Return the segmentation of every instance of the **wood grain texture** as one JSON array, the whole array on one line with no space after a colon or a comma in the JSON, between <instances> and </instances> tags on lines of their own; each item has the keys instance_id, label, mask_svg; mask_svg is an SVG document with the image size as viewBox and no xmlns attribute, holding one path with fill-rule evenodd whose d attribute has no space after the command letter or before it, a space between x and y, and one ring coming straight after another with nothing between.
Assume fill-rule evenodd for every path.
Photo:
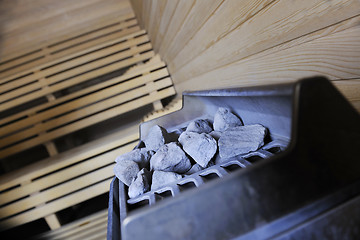
<instances>
[{"instance_id":1,"label":"wood grain texture","mask_svg":"<svg viewBox=\"0 0 360 240\"><path fill-rule=\"evenodd\" d=\"M359 14L360 2L352 0L320 1L307 0L305 1L288 1L280 0L272 3L260 11L254 16L220 40L215 43L193 59L189 59L186 65L179 69L175 69L169 68L171 73L178 73L174 79L175 83L198 76L211 70L226 65L280 44L320 29L336 23ZM174 60L163 58L168 62Z\"/></svg>"},{"instance_id":2,"label":"wood grain texture","mask_svg":"<svg viewBox=\"0 0 360 240\"><path fill-rule=\"evenodd\" d=\"M157 30L154 46L166 62L178 93L187 90L236 86L255 85L291 81L303 77L322 74L332 79L346 79L359 77L358 40L358 32L355 28L360 22L359 17L360 2L353 0L332 0L328 1L298 0L291 1L281 0L238 1L224 0L209 16L206 8L195 8L201 1L192 4L188 1L181 1L170 9L165 8L162 14L164 30ZM190 20L197 16L203 16L201 24ZM149 21L147 29L151 35L152 27ZM298 45L302 47L291 48ZM327 37L336 33L340 34Z\"/></svg>"},{"instance_id":3,"label":"wood grain texture","mask_svg":"<svg viewBox=\"0 0 360 240\"><path fill-rule=\"evenodd\" d=\"M169 24L176 9L179 2L179 0L168 1L164 0L162 1L166 1L166 5L164 11L163 11L159 27L158 26L158 31L155 37L156 37L155 40L152 40L153 45L153 49L158 52L162 43L164 39L165 34L167 31L170 24Z\"/></svg>"},{"instance_id":4,"label":"wood grain texture","mask_svg":"<svg viewBox=\"0 0 360 240\"><path fill-rule=\"evenodd\" d=\"M175 41L172 41L167 50L162 56L162 58L167 59L174 59L178 52L182 50L187 44L191 40L194 35L203 25L203 24L209 20L209 18L213 13L221 4L224 0L210 0L206 1L196 1L191 9L182 25L174 37ZM154 34L157 34L157 32L154 31ZM149 33L152 32L150 28Z\"/></svg>"},{"instance_id":5,"label":"wood grain texture","mask_svg":"<svg viewBox=\"0 0 360 240\"><path fill-rule=\"evenodd\" d=\"M288 43L251 56L223 67L208 72L190 80L181 82L176 85L179 92L180 91L197 88L198 89L204 86L212 88L224 87L243 86L267 84L278 83L286 81L294 81L301 78L317 75L322 75L327 77L332 80L339 79L343 79L356 78L360 76L360 70L359 66L360 60L360 26L357 25L348 29L330 34L331 30L326 31L329 35L309 41L307 37L297 40L296 43ZM299 43L303 40L302 44Z\"/></svg>"},{"instance_id":6,"label":"wood grain texture","mask_svg":"<svg viewBox=\"0 0 360 240\"><path fill-rule=\"evenodd\" d=\"M174 72L186 64L191 60L231 32L240 25L255 15L260 10L273 1L271 0L266 1L262 0L255 1L253 0L231 1L227 1L225 0L203 25L187 43L185 47L179 50L177 55L172 55L169 62L169 66Z\"/></svg>"},{"instance_id":7,"label":"wood grain texture","mask_svg":"<svg viewBox=\"0 0 360 240\"><path fill-rule=\"evenodd\" d=\"M191 9L195 3L195 1L193 0L188 0L186 1L179 1L176 7L176 9L169 23L169 25L165 34L163 38L163 40L160 47L158 51L162 57L169 49L169 47L172 43L172 41L179 41L178 39L174 39L177 33L186 19ZM165 62L170 62L169 59Z\"/></svg>"},{"instance_id":8,"label":"wood grain texture","mask_svg":"<svg viewBox=\"0 0 360 240\"><path fill-rule=\"evenodd\" d=\"M127 0L110 0L100 1L96 0L64 1L58 1L54 0L46 1L35 1L30 4L25 0L8 0L6 1L1 1L0 8L7 14L2 15L3 20L0 25L0 30L2 37L0 47L0 54L2 61L18 56L24 53L33 51L45 44L47 45L63 35L74 35L90 25L110 20L132 12L131 6Z\"/></svg>"}]
</instances>

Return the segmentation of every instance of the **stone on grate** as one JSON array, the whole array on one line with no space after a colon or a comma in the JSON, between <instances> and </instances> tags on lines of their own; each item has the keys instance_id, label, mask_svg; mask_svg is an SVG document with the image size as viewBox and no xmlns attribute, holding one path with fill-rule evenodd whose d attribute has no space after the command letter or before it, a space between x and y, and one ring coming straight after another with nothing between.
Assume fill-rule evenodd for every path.
<instances>
[{"instance_id":1,"label":"stone on grate","mask_svg":"<svg viewBox=\"0 0 360 240\"><path fill-rule=\"evenodd\" d=\"M129 186L136 177L140 169L137 163L131 160L127 160L123 159L125 160L119 161L117 162L114 167L114 172L116 177L120 180L126 185Z\"/></svg>"},{"instance_id":2,"label":"stone on grate","mask_svg":"<svg viewBox=\"0 0 360 240\"><path fill-rule=\"evenodd\" d=\"M215 114L214 119L214 124L213 122L214 130L217 131L225 131L226 129L243 125L242 121L228 109L226 108L220 107Z\"/></svg>"},{"instance_id":3,"label":"stone on grate","mask_svg":"<svg viewBox=\"0 0 360 240\"><path fill-rule=\"evenodd\" d=\"M264 145L264 138L266 134L266 128L259 124L252 125L248 125L231 128L221 133L218 143L220 156L222 158L230 158L241 154L245 154L257 150Z\"/></svg>"},{"instance_id":4,"label":"stone on grate","mask_svg":"<svg viewBox=\"0 0 360 240\"><path fill-rule=\"evenodd\" d=\"M155 190L165 186L182 178L183 177L179 174L173 172L155 171L154 170L152 177L152 179L151 190Z\"/></svg>"},{"instance_id":5,"label":"stone on grate","mask_svg":"<svg viewBox=\"0 0 360 240\"><path fill-rule=\"evenodd\" d=\"M190 160L185 153L177 143L173 142L172 142L162 146L153 156L150 161L151 168L149 169L154 170L166 171L168 172L170 171L178 173L184 173L188 171L191 167L191 163Z\"/></svg>"},{"instance_id":6,"label":"stone on grate","mask_svg":"<svg viewBox=\"0 0 360 240\"><path fill-rule=\"evenodd\" d=\"M180 135L179 140L179 141L183 147L184 151L191 157L202 167L206 167L215 154L217 150L217 143L215 139L208 134L204 133L201 134L192 132L185 132Z\"/></svg>"},{"instance_id":7,"label":"stone on grate","mask_svg":"<svg viewBox=\"0 0 360 240\"><path fill-rule=\"evenodd\" d=\"M150 190L151 172L150 172L146 169L144 168L138 172L136 177L132 182L129 187L128 192L128 194L130 198L134 198Z\"/></svg>"}]
</instances>

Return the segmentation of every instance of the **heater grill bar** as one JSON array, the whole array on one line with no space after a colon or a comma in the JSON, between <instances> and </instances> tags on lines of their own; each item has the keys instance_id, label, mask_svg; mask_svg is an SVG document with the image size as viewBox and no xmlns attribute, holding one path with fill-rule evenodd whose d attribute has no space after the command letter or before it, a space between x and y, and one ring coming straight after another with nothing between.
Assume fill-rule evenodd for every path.
<instances>
[{"instance_id":1,"label":"heater grill bar","mask_svg":"<svg viewBox=\"0 0 360 240\"><path fill-rule=\"evenodd\" d=\"M250 153L225 160L215 165L185 177L162 188L150 191L135 198L128 199L126 203L133 206L127 208L128 212L148 205L152 205L166 198L173 197L179 194L183 191L200 186L204 183L211 180L224 177L225 176L236 170L247 167L262 159L268 158L279 152L284 150L288 144L288 142L283 140L273 140L260 149ZM218 159L214 160L217 162Z\"/></svg>"}]
</instances>

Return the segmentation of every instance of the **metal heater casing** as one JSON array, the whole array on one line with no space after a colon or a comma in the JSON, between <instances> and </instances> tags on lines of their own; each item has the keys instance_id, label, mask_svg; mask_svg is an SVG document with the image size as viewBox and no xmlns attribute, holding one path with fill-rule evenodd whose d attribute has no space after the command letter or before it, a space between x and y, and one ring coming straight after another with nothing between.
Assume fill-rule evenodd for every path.
<instances>
[{"instance_id":1,"label":"metal heater casing","mask_svg":"<svg viewBox=\"0 0 360 240\"><path fill-rule=\"evenodd\" d=\"M271 139L287 140L289 144L285 151L251 166L182 193L177 196L162 201L152 206L148 206L128 212L127 197L124 185L115 178L110 188L108 228L108 239L138 240L143 239L257 239L360 239L360 161L357 151L360 146L360 115L332 85L327 79L317 77L288 84L184 93L184 105L182 110L140 125L141 140L152 126L157 124L171 131L197 118L212 117L218 106L228 107L243 119L244 125L259 123L269 128Z\"/></svg>"}]
</instances>

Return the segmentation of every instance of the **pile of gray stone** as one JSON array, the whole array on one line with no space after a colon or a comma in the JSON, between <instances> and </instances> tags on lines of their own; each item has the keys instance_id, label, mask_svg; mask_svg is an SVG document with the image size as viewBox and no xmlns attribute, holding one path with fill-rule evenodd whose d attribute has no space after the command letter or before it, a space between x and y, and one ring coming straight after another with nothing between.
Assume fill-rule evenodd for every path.
<instances>
[{"instance_id":1,"label":"pile of gray stone","mask_svg":"<svg viewBox=\"0 0 360 240\"><path fill-rule=\"evenodd\" d=\"M144 140L145 147L135 149L116 158L116 164L114 168L114 172L117 178L129 187L128 194L130 198L134 198L148 191L156 190L182 178L183 177L197 172L215 164L215 159L229 159L233 157L255 151L264 145L264 140L267 130L266 128L259 124L249 125L244 126L240 118L231 112L229 109L220 107L215 114L213 121L206 119L198 119L190 122L186 128L183 128L171 133L162 127L157 125L153 126Z\"/></svg>"}]
</instances>

